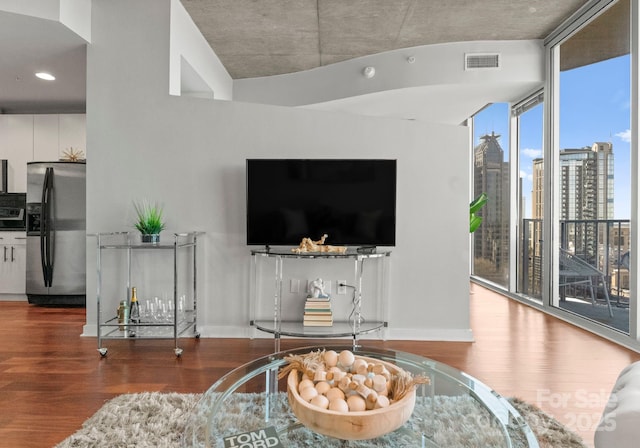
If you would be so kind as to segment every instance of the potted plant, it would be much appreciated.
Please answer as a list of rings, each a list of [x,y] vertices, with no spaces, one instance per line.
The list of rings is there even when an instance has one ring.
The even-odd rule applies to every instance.
[[[474,233],[480,225],[483,220],[481,216],[477,216],[476,213],[487,203],[488,197],[486,193],[482,193],[475,199],[470,203],[470,233]]]
[[[163,221],[163,208],[157,204],[151,204],[144,200],[142,203],[134,203],[134,207],[137,215],[137,220],[135,224],[136,229],[141,233],[142,242],[146,242],[155,243],[159,242],[159,235],[166,225]]]

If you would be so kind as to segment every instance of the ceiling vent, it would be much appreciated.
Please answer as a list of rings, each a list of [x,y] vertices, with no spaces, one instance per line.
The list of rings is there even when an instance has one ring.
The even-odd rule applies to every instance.
[[[493,69],[500,68],[500,54],[494,53],[484,53],[480,54],[465,54],[465,70],[489,69]]]

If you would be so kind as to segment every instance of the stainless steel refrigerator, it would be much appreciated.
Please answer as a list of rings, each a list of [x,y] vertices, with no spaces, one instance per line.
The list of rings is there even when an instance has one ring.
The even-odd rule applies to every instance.
[[[29,162],[27,166],[27,254],[26,291],[29,303],[41,305],[67,305],[82,306],[86,304],[86,180],[86,165],[82,162]]]

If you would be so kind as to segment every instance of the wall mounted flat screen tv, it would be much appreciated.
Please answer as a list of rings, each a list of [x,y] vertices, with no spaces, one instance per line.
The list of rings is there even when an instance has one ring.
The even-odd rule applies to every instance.
[[[317,241],[323,234],[328,234],[326,244],[353,246],[394,246],[396,221],[396,160],[368,159],[248,159],[246,163],[247,198],[247,244],[271,246],[280,245],[298,245],[304,236]]]

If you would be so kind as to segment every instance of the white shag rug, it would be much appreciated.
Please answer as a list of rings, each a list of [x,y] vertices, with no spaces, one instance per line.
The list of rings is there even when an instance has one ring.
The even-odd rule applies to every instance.
[[[153,393],[124,394],[110,400],[83,424],[82,428],[56,446],[56,448],[130,448],[146,448],[203,447],[201,431],[197,427],[207,423],[197,407],[202,394]],[[428,420],[435,441],[442,447],[461,448],[483,448],[499,446],[500,432],[490,424],[482,433],[465,430],[464,425],[470,422],[472,427],[487,417],[467,398],[437,398],[433,413],[426,418],[414,415],[407,425],[421,425]],[[536,434],[541,448],[586,448],[580,438],[550,416],[533,406],[513,398],[511,402]],[[239,397],[234,412],[216,418],[215,424],[224,426],[224,433],[231,435],[245,431],[240,429],[248,419],[261,419],[261,414],[254,411],[262,406],[263,394],[235,394]],[[372,441],[340,441],[323,439],[322,446],[350,447],[359,448],[393,446],[397,447],[408,446],[397,440],[392,442],[383,438]],[[303,428],[291,432],[281,440],[285,447],[319,446],[319,441],[312,432]],[[523,447],[517,428],[512,428],[512,437],[515,441],[514,448]],[[282,393],[278,405],[287,410],[286,394]],[[278,427],[278,421],[268,423]]]

